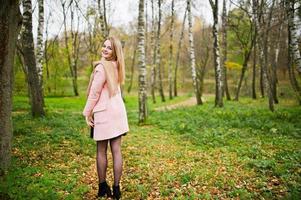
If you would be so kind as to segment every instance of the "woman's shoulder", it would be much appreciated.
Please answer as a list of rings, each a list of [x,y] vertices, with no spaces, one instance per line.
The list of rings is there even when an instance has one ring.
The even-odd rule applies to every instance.
[[[97,61],[93,62],[93,63],[95,70],[96,71],[100,71],[104,69],[105,68],[111,67],[112,65],[116,67],[117,67],[117,61],[110,61],[104,60],[101,60]]]

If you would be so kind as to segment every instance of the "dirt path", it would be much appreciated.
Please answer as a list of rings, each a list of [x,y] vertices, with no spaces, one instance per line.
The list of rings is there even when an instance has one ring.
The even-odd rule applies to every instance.
[[[171,105],[163,106],[156,108],[155,109],[156,111],[160,111],[169,110],[181,107],[186,107],[196,105],[197,101],[196,103],[196,98],[193,96],[186,100],[181,102],[176,103]],[[211,97],[215,95],[210,94],[204,94],[202,98],[203,102],[204,102],[208,101],[208,97],[209,98]]]

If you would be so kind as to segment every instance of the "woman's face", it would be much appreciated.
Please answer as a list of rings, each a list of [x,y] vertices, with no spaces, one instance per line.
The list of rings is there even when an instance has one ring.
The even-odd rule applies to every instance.
[[[106,59],[109,60],[110,60],[110,59],[112,56],[113,52],[113,48],[112,48],[110,40],[106,40],[103,45],[102,47],[101,56]]]

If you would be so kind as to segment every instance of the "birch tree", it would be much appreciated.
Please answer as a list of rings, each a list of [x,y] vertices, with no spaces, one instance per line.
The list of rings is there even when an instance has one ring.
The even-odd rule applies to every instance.
[[[132,51],[134,51],[132,56],[131,71],[130,78],[130,82],[128,88],[128,92],[129,94],[132,88],[134,73],[134,69],[136,62],[137,44],[136,46],[136,42],[137,43],[135,40],[134,50]]]
[[[289,32],[290,32],[290,44],[289,44],[291,49],[290,51],[293,61],[294,62],[296,66],[296,70],[300,73],[301,73],[301,57],[299,49],[298,40],[298,32],[296,24],[297,19],[296,14],[297,16],[297,10],[296,6],[298,1],[294,0],[285,0],[286,4],[287,15]]]
[[[174,23],[174,0],[172,0],[171,5],[171,17],[170,32],[170,36],[169,57],[169,61],[168,74],[169,92],[169,99],[172,99],[173,97],[173,90],[172,92],[173,86],[172,87],[173,82],[172,78],[173,68],[173,41]]]
[[[33,116],[42,116],[45,114],[43,106],[43,96],[42,87],[39,80],[38,69],[37,71],[36,63],[34,45],[32,27],[32,7],[31,0],[24,0],[22,1],[23,7],[23,29],[21,36],[24,65],[27,71],[29,87],[30,87],[30,95],[31,111]]]
[[[107,37],[109,35],[108,24],[107,26],[106,15],[106,4],[105,0],[97,0],[98,9],[100,22],[101,31],[103,39]]]
[[[159,11],[158,15],[158,25],[156,39],[157,49],[156,62],[156,66],[158,70],[159,92],[161,97],[161,101],[164,102],[165,102],[165,98],[163,88],[162,82],[161,63],[161,29],[162,13],[161,4],[161,0],[158,0],[158,7]]]
[[[77,78],[77,67],[79,48],[79,43],[80,41],[78,31],[74,31],[73,29],[74,17],[74,11],[72,5],[74,0],[70,0],[70,1],[67,8],[66,7],[66,1],[61,0],[61,4],[63,11],[63,15],[64,35],[64,41],[67,54],[67,58],[71,76],[72,80],[73,91],[75,96],[79,95],[78,91]],[[71,48],[70,50],[69,43],[69,38],[67,30],[67,9],[70,9],[70,20],[71,28],[70,32],[71,38]],[[79,24],[79,20],[78,18],[77,30],[78,30]]]
[[[252,1],[252,21],[254,33],[253,37],[254,42],[253,51],[253,56],[252,79],[252,98],[255,99],[257,98],[256,91],[256,73],[257,55],[257,24],[256,26],[257,20],[256,9],[256,3],[255,5]]]
[[[294,21],[295,12],[294,1],[285,0],[286,15],[288,23],[288,68],[289,78],[293,89],[298,100],[300,105],[301,105],[301,89],[299,84],[295,76],[295,70],[294,63],[297,67],[298,63],[298,57],[296,47],[296,25]]]
[[[139,72],[139,79],[138,77],[139,85],[139,95],[138,93],[139,100],[138,98],[139,106],[139,123],[142,123],[146,121],[147,117],[147,93],[146,76],[147,74],[145,62],[145,51],[144,42],[145,32],[144,25],[145,27],[144,18],[144,0],[139,0],[139,4],[138,25],[138,52]]]
[[[214,0],[209,0],[212,10],[214,22],[213,24],[212,31],[214,40],[213,49],[214,58],[215,76],[216,87],[215,98],[215,106],[222,107],[223,107],[222,88],[223,88],[222,75],[222,67],[220,63],[219,41],[218,38],[218,29],[217,31],[218,25],[218,0],[212,1]]]
[[[0,10],[0,28],[1,32],[0,37],[0,131],[0,175],[1,177],[8,168],[11,162],[11,150],[13,133],[12,128],[12,101],[13,79],[13,67],[15,51],[16,43],[19,30],[21,23],[21,16],[19,8],[19,0],[3,1]]]
[[[43,61],[44,55],[43,40],[44,22],[44,0],[38,0],[38,25],[37,36],[36,55],[36,62],[39,79],[40,84],[43,89]]]
[[[195,55],[194,45],[192,29],[192,23],[191,4],[191,0],[187,0],[187,5],[188,23],[188,27],[189,45],[189,61],[191,70],[193,86],[197,102],[197,106],[201,104],[201,99],[198,88],[198,84],[196,72]]]
[[[223,81],[224,85],[223,94],[226,93],[226,96],[227,100],[231,100],[231,99],[228,87],[227,70],[226,65],[225,65],[227,61],[227,15],[226,0],[223,0],[223,4],[222,19],[222,33],[223,57],[223,68],[224,72]]]
[[[274,4],[274,0],[270,10],[268,19],[264,19],[264,1],[254,0],[253,1],[255,4],[256,9],[257,13],[256,11],[257,24],[256,22],[258,33],[258,41],[259,59],[262,70],[263,76],[263,81],[268,98],[269,105],[269,109],[274,112],[274,100],[272,94],[270,80],[270,78],[268,74],[267,62],[268,46],[268,36],[270,25],[271,13],[273,9]]]
[[[151,0],[152,16],[152,25],[151,40],[152,50],[153,48],[152,55],[152,60],[151,77],[151,91],[152,99],[153,103],[156,103],[155,93],[156,85],[156,67],[157,47],[158,49],[157,44],[155,41],[155,27],[154,4],[154,0]]]
[[[187,6],[186,6],[183,20],[182,25],[182,27],[179,40],[178,42],[177,49],[176,62],[174,72],[174,85],[173,83],[174,89],[174,95],[176,98],[177,94],[177,76],[179,61],[181,49],[182,43],[184,36],[185,25],[187,13]]]

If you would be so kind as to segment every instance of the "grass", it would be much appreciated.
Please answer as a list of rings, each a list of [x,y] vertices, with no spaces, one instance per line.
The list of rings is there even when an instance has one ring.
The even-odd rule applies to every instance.
[[[149,101],[150,117],[145,125],[137,126],[137,96],[126,96],[126,103],[130,125],[130,132],[123,140],[124,170],[121,184],[124,199],[229,199],[233,198],[246,199],[299,199],[301,192],[300,164],[301,160],[301,108],[297,106],[290,100],[281,100],[281,105],[276,106],[276,112],[272,113],[267,109],[266,100],[262,99],[255,101],[243,97],[239,102],[225,102],[225,108],[214,108],[212,98],[202,106],[195,106],[165,111],[153,111],[157,107],[170,105],[188,99],[191,94],[161,103],[158,97],[156,106]],[[91,140],[81,112],[85,102],[85,97],[49,97],[45,99],[47,115],[43,118],[33,120],[28,113],[29,109],[27,97],[14,96],[13,117],[14,134],[12,154],[12,164],[5,177],[1,177],[0,196],[9,199],[93,199],[97,191],[97,177],[95,169],[95,142]],[[108,181],[112,182],[112,160],[109,156]]]

